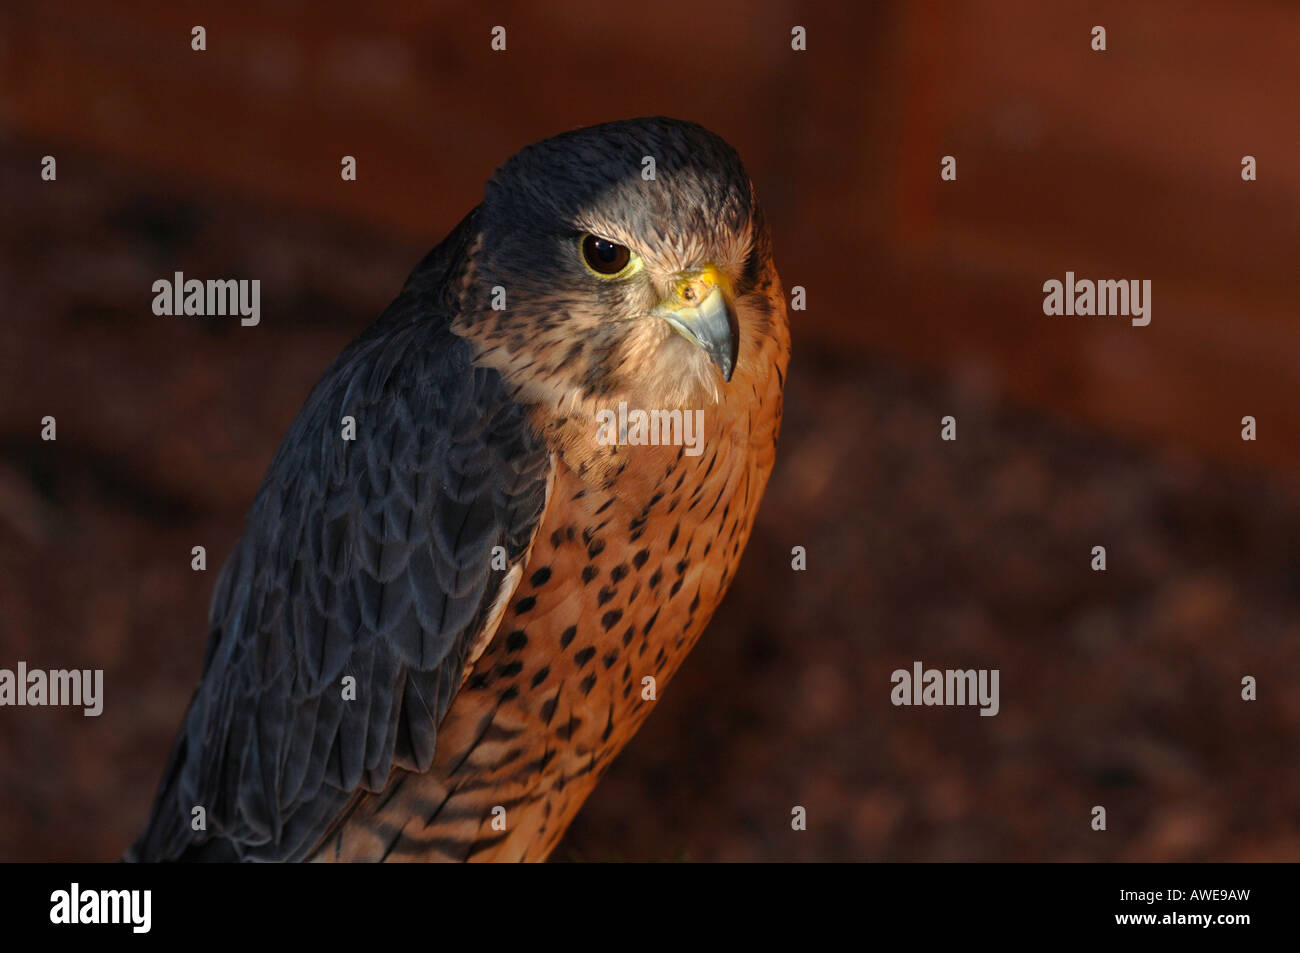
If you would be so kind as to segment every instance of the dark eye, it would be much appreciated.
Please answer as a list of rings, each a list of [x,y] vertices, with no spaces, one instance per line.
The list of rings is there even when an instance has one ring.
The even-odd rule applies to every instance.
[[[626,247],[596,236],[588,234],[583,239],[581,245],[582,255],[586,264],[594,271],[601,275],[610,276],[620,273],[627,265],[631,256],[630,250]]]

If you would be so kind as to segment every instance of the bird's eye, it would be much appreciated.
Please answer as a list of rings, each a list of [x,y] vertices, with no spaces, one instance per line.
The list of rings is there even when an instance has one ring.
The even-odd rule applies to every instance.
[[[581,244],[581,253],[585,264],[599,275],[608,277],[617,275],[627,267],[631,258],[631,252],[627,247],[587,233],[583,238]]]

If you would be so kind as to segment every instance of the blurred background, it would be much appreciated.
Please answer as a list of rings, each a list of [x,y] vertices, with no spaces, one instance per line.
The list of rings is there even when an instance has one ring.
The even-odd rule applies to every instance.
[[[695,120],[724,135],[742,154],[771,220],[784,285],[806,287],[808,311],[793,313],[794,349],[779,460],[739,577],[707,633],[556,851],[555,860],[1300,860],[1300,332],[1297,305],[1300,5],[1272,0],[1102,2],[646,3],[304,3],[215,4],[13,0],[0,8],[0,664],[105,669],[105,705],[98,719],[68,709],[0,709],[0,860],[115,859],[140,829],[201,664],[211,588],[285,428],[328,363],[395,296],[410,268],[474,206],[491,171],[522,145],[577,125],[654,113]],[[1001,669],[1001,712],[890,706],[890,672],[919,660],[932,667]],[[153,316],[151,283],[173,274],[261,279],[262,322]],[[1043,281],[1078,276],[1152,280],[1152,322],[1042,315]],[[940,417],[958,418],[958,441],[939,441]],[[191,546],[208,547],[209,571],[191,571]],[[956,156],[958,180],[940,182],[941,156]],[[1108,572],[1089,570],[1094,545],[1108,548]],[[1092,805],[1108,808],[1108,831],[1090,830]],[[1240,700],[1244,675],[1259,678],[1259,700]],[[44,415],[57,417],[58,442],[39,439]],[[357,157],[357,181],[340,180],[341,156]],[[1259,181],[1242,182],[1242,156],[1256,156]],[[808,548],[808,571],[791,571],[793,545]],[[792,806],[808,809],[808,831],[790,830]],[[1241,440],[1242,416],[1257,417],[1259,440]],[[507,27],[507,52],[489,49],[494,25]],[[40,180],[42,156],[57,157],[57,181]],[[1107,28],[1107,51],[1090,49],[1092,26]],[[793,26],[807,28],[807,51],[790,50]],[[207,51],[191,50],[192,26],[205,27]]]

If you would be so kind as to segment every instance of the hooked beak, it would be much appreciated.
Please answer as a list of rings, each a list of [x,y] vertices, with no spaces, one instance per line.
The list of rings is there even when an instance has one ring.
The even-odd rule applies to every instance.
[[[725,381],[730,382],[736,365],[739,341],[739,330],[730,281],[714,265],[706,265],[701,268],[682,273],[675,281],[672,296],[654,310],[653,314],[666,320],[674,330],[702,348],[721,372]]]

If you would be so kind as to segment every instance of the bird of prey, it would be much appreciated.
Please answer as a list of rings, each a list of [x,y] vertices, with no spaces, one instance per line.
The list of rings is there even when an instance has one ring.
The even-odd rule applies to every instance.
[[[767,227],[738,154],[719,137],[694,123],[648,117],[582,128],[526,147],[495,171],[478,206],[415,268],[396,300],[329,368],[292,424],[251,507],[242,535],[215,585],[203,672],[170,758],[146,830],[126,854],[128,860],[354,861],[546,859],[598,780],[650,712],[655,697],[694,645],[732,580],[774,461],[789,348],[787,315]]]

